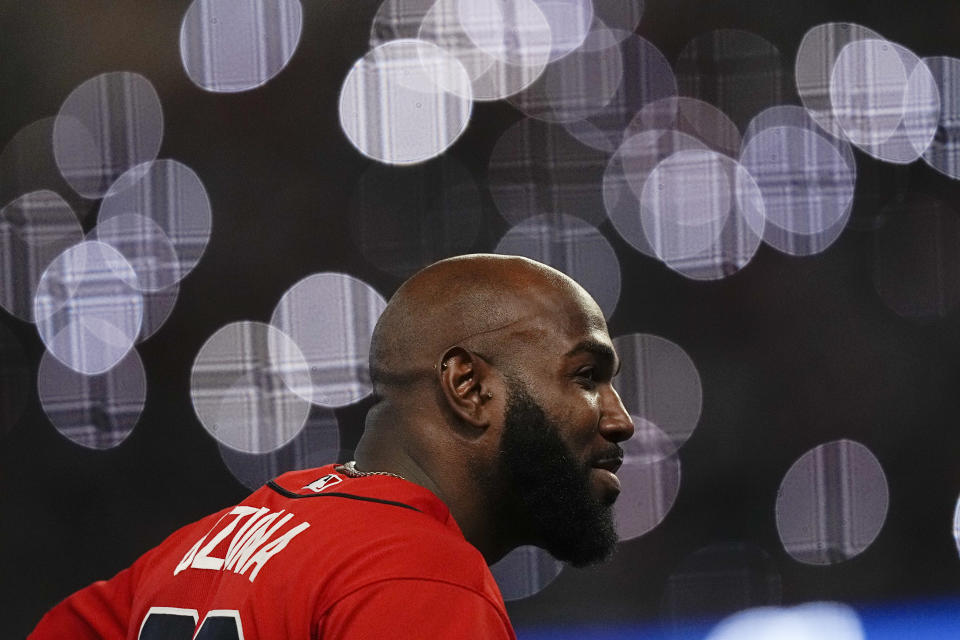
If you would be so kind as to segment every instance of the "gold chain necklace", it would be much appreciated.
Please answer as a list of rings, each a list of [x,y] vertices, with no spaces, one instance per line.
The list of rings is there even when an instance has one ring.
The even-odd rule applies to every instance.
[[[336,466],[334,470],[345,474],[350,477],[381,476],[388,476],[406,480],[403,476],[394,473],[382,471],[360,471],[355,468],[356,462],[357,461],[353,460],[344,464]]]

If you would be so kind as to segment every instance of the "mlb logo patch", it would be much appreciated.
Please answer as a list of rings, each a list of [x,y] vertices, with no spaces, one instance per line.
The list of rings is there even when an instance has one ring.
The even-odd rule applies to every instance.
[[[335,474],[328,474],[303,487],[304,489],[308,489],[316,493],[318,493],[331,486],[341,483],[343,478]]]

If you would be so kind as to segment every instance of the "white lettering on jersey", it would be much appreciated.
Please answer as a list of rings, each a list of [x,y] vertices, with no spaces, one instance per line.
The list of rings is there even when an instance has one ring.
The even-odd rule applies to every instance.
[[[344,480],[341,477],[335,474],[328,474],[303,487],[303,489],[307,489],[317,493],[321,492],[325,489],[340,483]]]
[[[291,540],[309,527],[309,523],[303,522],[274,539],[275,534],[295,516],[291,512],[284,515],[284,510],[272,513],[266,507],[258,508],[246,506],[237,506],[231,512],[220,518],[210,531],[193,545],[173,571],[175,576],[187,568],[213,570],[231,570],[240,575],[245,575],[248,570],[255,565],[249,577],[251,583],[269,559],[284,549]],[[213,554],[232,532],[234,536],[229,540],[224,558]],[[218,528],[227,516],[235,516],[222,528]],[[242,526],[234,533],[239,521],[246,519]],[[209,536],[211,540],[202,547]]]

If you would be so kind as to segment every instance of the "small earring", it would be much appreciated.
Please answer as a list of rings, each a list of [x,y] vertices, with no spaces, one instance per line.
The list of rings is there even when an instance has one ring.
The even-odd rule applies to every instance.
[[[492,392],[488,391],[485,395],[488,400],[493,398],[494,397]]]

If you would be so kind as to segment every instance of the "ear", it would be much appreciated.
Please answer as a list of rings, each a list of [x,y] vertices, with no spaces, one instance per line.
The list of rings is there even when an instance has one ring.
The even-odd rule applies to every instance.
[[[494,392],[496,377],[494,370],[482,357],[463,347],[457,346],[447,350],[437,367],[441,392],[451,410],[460,418],[468,424],[484,429],[491,423],[491,411],[499,393]]]

